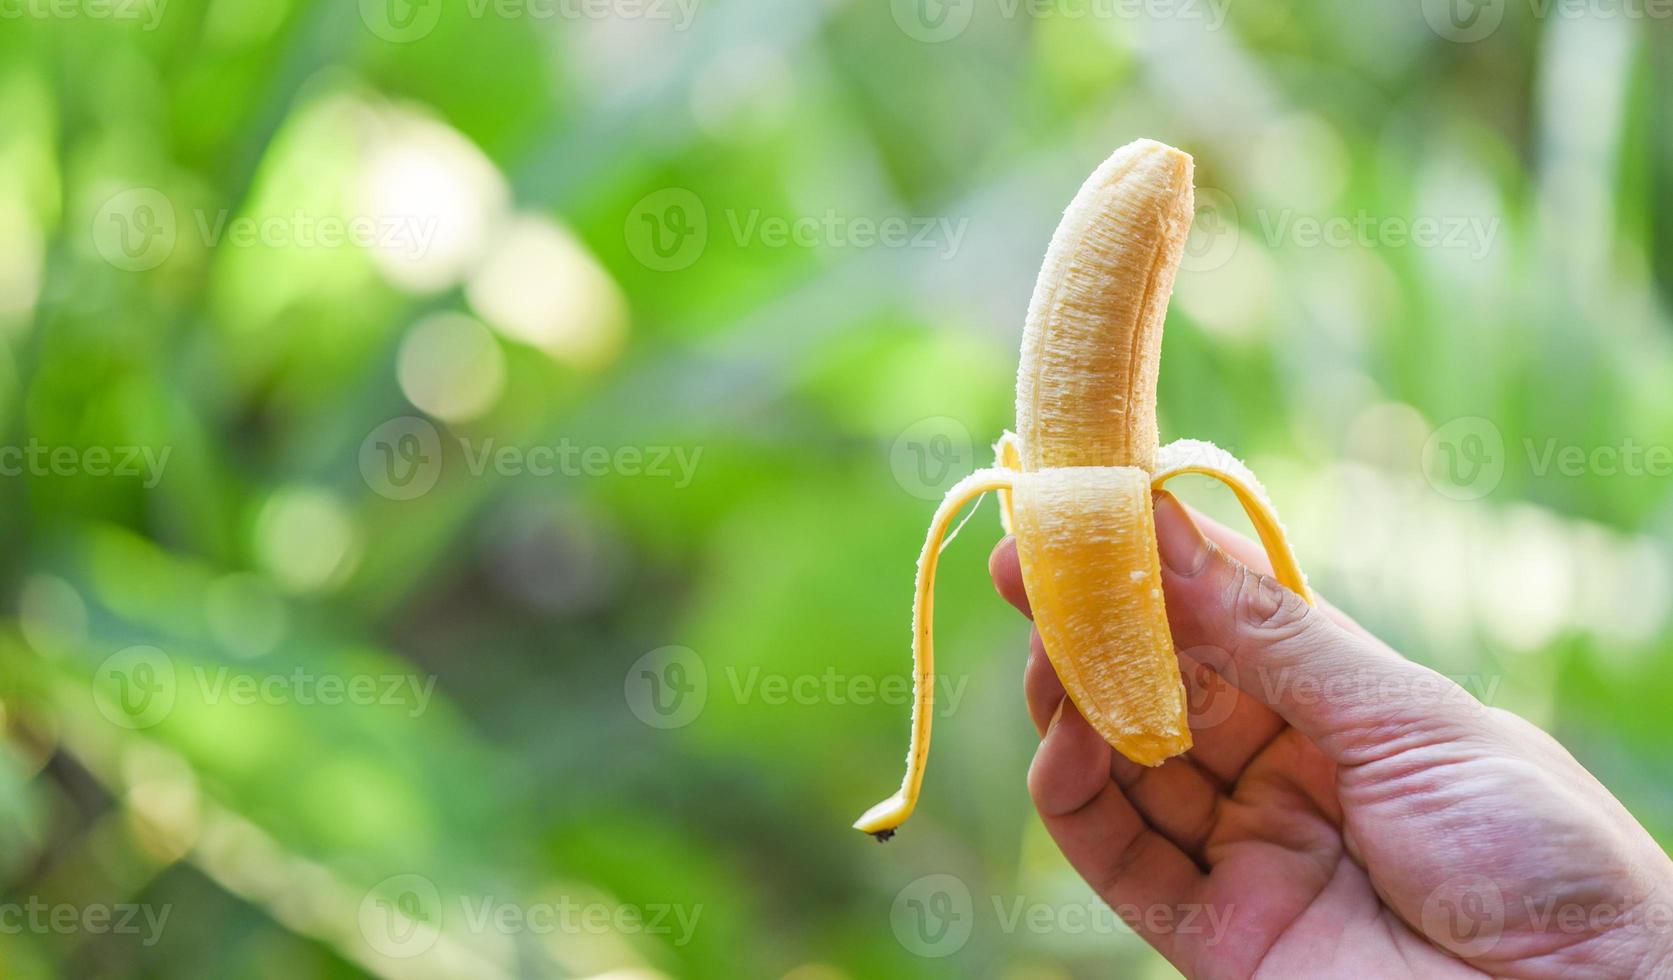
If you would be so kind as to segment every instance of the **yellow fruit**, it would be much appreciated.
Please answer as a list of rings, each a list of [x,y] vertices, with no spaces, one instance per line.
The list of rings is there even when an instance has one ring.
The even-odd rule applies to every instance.
[[[1163,320],[1193,211],[1192,158],[1176,149],[1147,139],[1120,148],[1091,175],[1071,202],[1051,242],[1028,310],[1018,371],[1016,433],[1006,432],[995,447],[997,466],[974,473],[951,488],[935,514],[918,563],[914,616],[915,697],[905,778],[898,792],[866,812],[854,826],[886,840],[914,810],[921,788],[931,731],[933,679],[933,586],[935,569],[949,526],[962,507],[986,492],[997,491],[1004,530],[1015,534],[1025,587],[1048,656],[1075,706],[1112,746],[1134,762],[1152,767],[1191,748],[1185,695],[1164,606],[1151,493],[1168,479],[1186,471],[1215,477],[1231,486],[1256,528],[1281,583],[1314,601],[1264,490],[1242,463],[1206,441],[1183,440],[1158,449],[1155,404]]]

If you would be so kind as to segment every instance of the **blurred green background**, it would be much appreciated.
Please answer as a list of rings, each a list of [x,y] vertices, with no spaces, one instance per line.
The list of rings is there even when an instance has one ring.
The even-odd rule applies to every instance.
[[[896,785],[905,744],[912,567],[935,502],[1010,423],[1020,321],[1052,226],[1083,177],[1119,143],[1151,135],[1196,155],[1200,211],[1168,321],[1161,380],[1162,436],[1211,438],[1262,473],[1317,587],[1404,651],[1555,732],[1665,843],[1673,840],[1667,745],[1673,734],[1673,496],[1673,27],[1651,6],[1460,0],[1366,4],[1264,0],[363,0],[6,0],[0,4],[0,706],[0,972],[7,977],[990,977],[1171,976],[1173,971],[1099,907],[1038,828],[1022,782],[1035,741],[1019,695],[1025,626],[990,592],[983,559],[997,532],[989,501],[944,561],[938,600],[944,687],[924,804],[900,840],[881,848],[847,824]],[[1184,480],[1185,497],[1241,528],[1228,495]]]

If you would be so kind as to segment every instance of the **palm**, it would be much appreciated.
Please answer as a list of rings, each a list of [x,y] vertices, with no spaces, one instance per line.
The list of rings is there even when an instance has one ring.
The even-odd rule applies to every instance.
[[[1387,975],[1434,976],[1474,973],[1414,932],[1382,902],[1370,876],[1346,844],[1338,769],[1309,740],[1186,656],[1195,749],[1155,769],[1144,769],[1107,750],[1110,781],[1149,828],[1206,872],[1184,904],[1220,910],[1212,919],[1227,923],[1222,935],[1182,933],[1169,937],[1165,950],[1189,975],[1207,977],[1342,975],[1363,971],[1366,963],[1407,964]],[[1054,677],[1044,663],[1030,669],[1030,698],[1049,700]],[[1370,830],[1381,817],[1367,812],[1372,824],[1360,824],[1357,813],[1345,816],[1354,827]],[[1076,751],[1099,750],[1085,742]],[[1062,735],[1082,742],[1075,731]]]
[[[1422,976],[1474,973],[1414,932],[1381,901],[1370,875],[1350,854],[1343,833],[1344,816],[1337,788],[1337,767],[1295,730],[1285,726],[1255,756],[1217,804],[1219,810],[1201,845],[1187,852],[1208,871],[1202,902],[1240,911],[1227,919],[1241,924],[1216,947],[1205,944],[1187,973],[1208,977],[1347,975],[1364,972],[1367,963],[1404,964],[1385,975]],[[1202,766],[1190,756],[1170,764]],[[1168,822],[1158,810],[1150,820]]]

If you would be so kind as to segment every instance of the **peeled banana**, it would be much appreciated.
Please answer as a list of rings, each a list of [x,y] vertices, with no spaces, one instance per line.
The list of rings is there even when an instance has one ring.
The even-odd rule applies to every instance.
[[[1150,139],[1122,146],[1091,174],[1070,204],[1050,243],[1027,314],[1018,369],[1015,434],[1007,431],[996,446],[996,466],[971,474],[950,489],[936,512],[918,562],[913,620],[914,704],[905,776],[899,791],[867,811],[853,826],[886,841],[913,812],[921,789],[931,732],[933,678],[933,581],[944,539],[955,516],[974,498],[997,491],[1004,530],[1015,535],[1024,583],[1048,657],[1077,709],[1118,752],[1137,763],[1152,767],[1191,748],[1185,693],[1169,630],[1155,537],[1151,490],[1187,471],[1217,478],[1231,487],[1254,524],[1280,581],[1310,603],[1314,600],[1264,489],[1244,465],[1207,441],[1183,440],[1158,448],[1156,392],[1163,321],[1193,213],[1193,160],[1182,151]]]

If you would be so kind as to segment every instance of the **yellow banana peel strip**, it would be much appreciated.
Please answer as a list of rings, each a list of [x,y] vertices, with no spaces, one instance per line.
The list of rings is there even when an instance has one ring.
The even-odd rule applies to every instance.
[[[1219,480],[1233,491],[1254,526],[1279,582],[1299,595],[1311,605],[1316,602],[1281,523],[1264,487],[1245,464],[1221,448],[1206,441],[1181,439],[1162,447],[1158,452],[1152,486],[1158,489],[1175,476],[1186,473],[1205,475]]]
[[[914,695],[910,738],[904,779],[898,792],[871,808],[853,826],[884,839],[913,812],[920,791],[930,742],[934,692],[933,585],[943,543],[954,517],[971,501],[990,491],[1011,489],[1015,474],[997,469],[983,469],[969,475],[949,489],[934,516],[918,561],[915,585],[912,646],[914,666]]]
[[[1006,430],[995,445],[995,466],[1002,469],[1015,471],[1021,469],[1021,459],[1017,436],[1012,432]],[[1012,501],[1012,494],[1010,490],[1001,490],[997,493],[999,504],[999,518],[1003,531],[1007,534],[1013,533],[1014,523]]]

